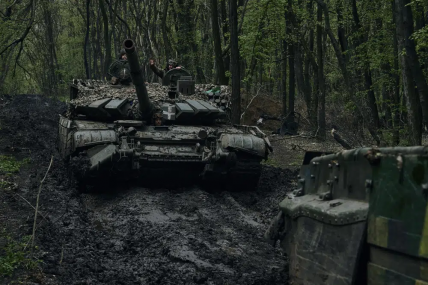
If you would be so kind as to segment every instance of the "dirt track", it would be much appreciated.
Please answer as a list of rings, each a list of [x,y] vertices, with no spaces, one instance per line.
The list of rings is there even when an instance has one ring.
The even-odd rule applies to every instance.
[[[23,199],[34,205],[39,184],[48,167],[51,156],[55,159],[43,187],[40,204],[36,242],[39,247],[38,256],[43,261],[41,273],[31,275],[27,281],[45,284],[287,284],[287,262],[279,249],[273,249],[261,237],[277,210],[277,205],[291,188],[290,184],[298,173],[265,166],[257,192],[206,191],[196,186],[172,190],[164,189],[148,189],[135,186],[123,185],[112,187],[102,194],[79,194],[65,166],[60,159],[55,149],[58,113],[65,109],[65,104],[36,96],[26,95],[8,99],[0,99],[0,154],[12,154],[19,159],[31,157],[31,164],[24,167],[13,180],[19,184],[15,190],[0,189],[0,200],[7,202],[0,205],[0,221],[15,237],[31,233],[34,211]]]

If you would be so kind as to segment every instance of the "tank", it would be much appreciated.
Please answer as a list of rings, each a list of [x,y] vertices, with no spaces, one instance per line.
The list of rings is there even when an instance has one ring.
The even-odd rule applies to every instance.
[[[150,88],[143,77],[134,42],[128,38],[123,45],[129,61],[112,63],[123,76],[113,77],[111,81],[89,80],[74,80],[70,86],[70,99],[67,112],[59,116],[59,139],[58,148],[63,159],[68,161],[75,178],[81,183],[96,183],[107,178],[122,179],[137,178],[147,182],[176,181],[190,179],[207,184],[238,184],[242,187],[256,187],[261,171],[261,163],[273,150],[266,135],[256,126],[234,125],[230,123],[226,101],[218,90],[196,94],[195,89],[195,82],[189,72],[183,69],[174,69],[167,72],[162,79],[162,86],[158,86],[154,95],[149,93]],[[122,72],[125,65],[129,66],[129,72]]]
[[[300,171],[299,187],[289,193],[279,204],[279,210],[265,234],[266,240],[274,246],[278,244],[288,256],[289,264],[290,284],[377,284],[393,285],[406,284],[428,284],[428,206],[428,147],[419,146],[415,147],[377,148],[362,148],[347,150],[337,153],[312,153],[305,158]]]

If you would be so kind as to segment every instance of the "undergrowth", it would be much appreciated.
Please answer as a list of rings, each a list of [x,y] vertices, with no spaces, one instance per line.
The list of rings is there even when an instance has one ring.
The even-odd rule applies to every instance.
[[[275,167],[280,167],[279,163],[270,157],[266,160],[261,162],[261,164],[270,166]]]
[[[24,165],[29,164],[30,160],[31,159],[27,158],[21,161],[16,160],[13,156],[0,155],[0,173],[15,173],[19,172],[20,168]]]
[[[3,240],[7,242],[0,248],[0,277],[10,276],[15,270],[19,268],[23,268],[29,270],[36,268],[39,262],[38,260],[35,260],[30,257],[30,249],[28,246],[31,236],[25,236],[20,240],[15,240],[9,235],[5,234],[5,229],[0,236],[0,240]]]
[[[2,180],[0,180],[0,189],[2,189],[6,188],[9,184],[9,182]]]

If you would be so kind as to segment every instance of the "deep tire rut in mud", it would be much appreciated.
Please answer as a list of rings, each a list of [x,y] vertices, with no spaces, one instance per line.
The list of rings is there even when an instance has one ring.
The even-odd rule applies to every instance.
[[[0,99],[0,154],[8,153],[18,156],[31,158],[31,164],[23,169],[18,178],[18,188],[10,192],[3,192],[1,197],[10,202],[16,193],[34,205],[39,182],[46,171],[52,154],[55,160],[44,184],[39,204],[43,218],[39,219],[36,235],[36,242],[39,247],[38,255],[42,262],[42,276],[31,280],[45,284],[287,284],[288,268],[286,258],[278,248],[273,248],[262,237],[270,221],[277,214],[277,205],[291,189],[291,184],[297,173],[264,165],[258,189],[251,192],[240,191],[206,190],[196,185],[174,189],[149,189],[130,184],[106,187],[104,192],[80,194],[67,168],[60,159],[55,147],[58,114],[66,108],[63,103],[37,96],[22,95],[17,97]],[[2,207],[1,211],[10,211],[10,215],[21,215],[23,224],[27,220],[25,229],[30,232],[32,221],[27,218],[34,214],[33,209],[17,201],[14,209]]]

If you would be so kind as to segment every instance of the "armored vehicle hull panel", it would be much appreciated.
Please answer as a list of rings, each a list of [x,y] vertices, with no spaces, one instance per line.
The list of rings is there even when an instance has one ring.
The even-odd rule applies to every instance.
[[[403,148],[355,149],[313,158],[310,162],[302,167],[299,180],[301,187],[290,193],[279,205],[280,211],[265,236],[273,245],[279,240],[282,248],[287,252],[290,262],[290,281],[297,284],[428,284],[428,235],[427,211],[428,191],[428,149],[424,147],[401,147]]]
[[[222,127],[188,126],[140,126],[132,121],[124,121],[107,124],[92,121],[70,120],[61,115],[60,120],[60,150],[64,157],[76,156],[82,153],[88,158],[88,176],[98,176],[106,171],[126,175],[155,167],[166,168],[182,168],[189,164],[199,165],[201,175],[208,175],[217,174],[225,178],[229,173],[240,172],[249,176],[259,176],[261,167],[255,167],[265,158],[266,152],[265,140],[243,131],[226,126]],[[241,167],[243,162],[248,164],[250,168]]]

